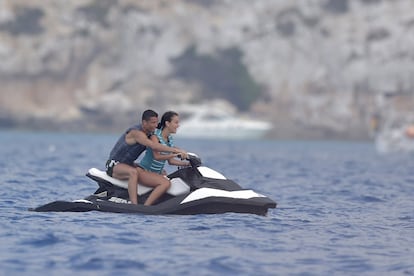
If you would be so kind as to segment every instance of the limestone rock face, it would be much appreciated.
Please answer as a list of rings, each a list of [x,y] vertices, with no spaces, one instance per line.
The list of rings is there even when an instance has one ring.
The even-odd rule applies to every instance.
[[[414,80],[414,2],[410,0],[302,0],[280,1],[153,0],[149,1],[116,0],[83,0],[67,1],[45,0],[3,0],[0,4],[0,126],[31,126],[43,128],[87,130],[102,129],[123,129],[127,123],[136,120],[142,110],[152,108],[162,111],[172,105],[221,96],[240,108],[251,90],[256,93],[244,111],[258,114],[274,122],[278,129],[273,132],[273,137],[318,137],[335,136],[349,138],[362,138],[367,136],[367,123],[371,115],[377,111],[376,96],[383,93],[400,94],[413,94]],[[215,71],[219,72],[218,77],[208,78]]]

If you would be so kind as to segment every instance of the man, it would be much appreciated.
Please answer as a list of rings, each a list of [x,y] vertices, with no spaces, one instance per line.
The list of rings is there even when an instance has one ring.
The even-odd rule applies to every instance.
[[[121,180],[128,179],[128,192],[130,200],[132,204],[138,204],[137,195],[137,186],[138,182],[143,185],[153,187],[155,187],[143,205],[151,205],[167,191],[171,185],[168,179],[158,174],[152,172],[146,171],[134,162],[147,147],[156,151],[171,152],[176,156],[181,155],[182,159],[186,157],[187,153],[181,149],[169,147],[152,141],[150,137],[158,125],[158,114],[152,110],[146,110],[142,115],[142,123],[131,127],[124,133],[121,136],[113,148],[110,153],[109,159],[106,164],[107,172],[108,175]]]

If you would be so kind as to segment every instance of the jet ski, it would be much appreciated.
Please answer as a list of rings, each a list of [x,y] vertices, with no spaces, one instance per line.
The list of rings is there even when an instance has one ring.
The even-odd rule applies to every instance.
[[[167,176],[171,182],[171,187],[154,205],[144,206],[143,204],[153,188],[138,184],[138,205],[130,204],[128,193],[128,183],[109,176],[103,171],[96,168],[90,168],[86,175],[97,183],[99,187],[92,195],[85,198],[72,201],[56,201],[28,210],[39,212],[79,212],[96,211],[122,213],[135,213],[155,215],[166,214],[191,215],[198,214],[218,214],[230,212],[239,213],[247,213],[261,215],[266,215],[269,208],[276,208],[277,203],[266,196],[249,189],[244,189],[238,184],[227,178],[222,174],[208,167],[202,165],[201,159],[196,154],[189,154],[190,167],[180,168]]]

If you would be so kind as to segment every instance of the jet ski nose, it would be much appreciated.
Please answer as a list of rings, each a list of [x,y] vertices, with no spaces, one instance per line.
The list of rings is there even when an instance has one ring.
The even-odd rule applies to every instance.
[[[200,166],[202,164],[201,160],[198,156],[189,154],[188,159],[190,162],[191,166],[195,168],[196,167]]]

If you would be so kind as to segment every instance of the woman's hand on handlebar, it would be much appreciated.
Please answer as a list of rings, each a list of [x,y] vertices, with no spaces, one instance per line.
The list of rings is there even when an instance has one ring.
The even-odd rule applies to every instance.
[[[177,149],[178,153],[177,151],[177,157],[181,158],[183,160],[188,158],[188,153],[186,151],[179,149]]]

